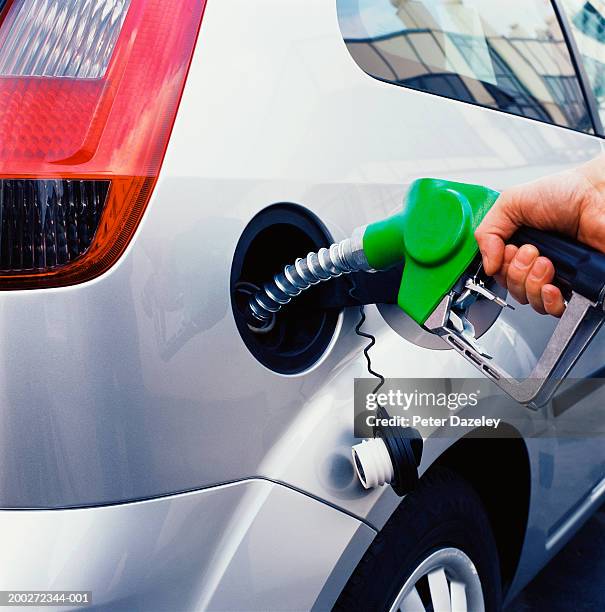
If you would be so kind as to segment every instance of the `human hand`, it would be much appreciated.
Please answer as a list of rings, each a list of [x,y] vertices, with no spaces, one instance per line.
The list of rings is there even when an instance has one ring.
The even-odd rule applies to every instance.
[[[555,272],[552,262],[539,254],[538,249],[532,245],[524,245],[519,248],[506,242],[520,226],[525,226],[554,231],[568,235],[605,253],[605,156],[601,156],[578,168],[505,190],[485,217],[475,233],[483,259],[483,265],[487,274],[496,278],[522,304],[529,304],[540,313],[561,316],[565,307],[564,300],[560,290],[552,284]]]

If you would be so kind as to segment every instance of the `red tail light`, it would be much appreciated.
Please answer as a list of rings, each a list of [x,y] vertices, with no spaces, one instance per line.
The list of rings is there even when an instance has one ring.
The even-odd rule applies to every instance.
[[[151,195],[168,142],[183,89],[206,0],[9,0],[0,18],[0,288],[24,288],[65,285],[87,280],[107,270],[120,256],[135,231]]]

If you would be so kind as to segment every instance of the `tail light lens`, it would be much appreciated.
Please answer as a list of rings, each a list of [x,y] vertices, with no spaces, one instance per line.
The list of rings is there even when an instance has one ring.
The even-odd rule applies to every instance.
[[[65,285],[87,280],[107,270],[122,253],[136,229],[154,187],[180,100],[206,0],[9,0],[0,14],[0,249],[0,288],[27,288]]]

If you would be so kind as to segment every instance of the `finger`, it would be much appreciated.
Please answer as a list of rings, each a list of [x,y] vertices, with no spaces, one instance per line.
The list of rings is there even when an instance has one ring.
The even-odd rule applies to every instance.
[[[509,238],[520,225],[516,218],[516,211],[517,207],[515,203],[516,191],[511,190],[502,194],[485,216],[475,233],[475,237],[478,243],[483,259],[484,269],[488,275],[494,275],[499,271],[503,264],[505,249],[505,240]]]
[[[483,234],[478,229],[475,235],[479,246],[482,257],[484,270],[490,276],[495,274],[502,266],[505,248],[505,244],[502,238],[494,234],[489,233]]]
[[[507,278],[508,268],[510,264],[514,258],[518,250],[517,246],[511,244],[507,244],[505,248],[503,262],[499,272],[497,273],[495,277],[497,281],[502,287],[507,288]]]
[[[509,265],[507,273],[507,287],[512,296],[521,304],[527,304],[528,302],[525,285],[530,270],[539,254],[537,248],[532,245],[527,244],[520,247],[515,256]]]
[[[551,315],[558,317],[562,315],[565,309],[565,305],[563,297],[560,290],[555,286],[547,283],[542,289],[542,298],[546,312]]]
[[[538,312],[546,315],[546,311],[542,296],[542,287],[547,284],[551,283],[555,275],[555,271],[554,266],[549,259],[539,256],[534,262],[529,273],[525,284],[526,294],[530,305]]]

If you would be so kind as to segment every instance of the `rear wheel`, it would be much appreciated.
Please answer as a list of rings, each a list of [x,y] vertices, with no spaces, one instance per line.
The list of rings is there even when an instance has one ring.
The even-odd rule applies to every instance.
[[[434,551],[416,567],[399,592],[390,608],[390,612],[417,612],[427,610],[461,612],[484,612],[485,604],[481,582],[474,564],[464,551],[453,547],[446,547]]]
[[[421,479],[417,489],[406,497],[374,541],[352,576],[336,604],[335,610],[359,610],[417,612],[496,612],[501,609],[501,592],[498,553],[487,515],[480,499],[472,487],[463,479],[452,471],[437,467]]]

